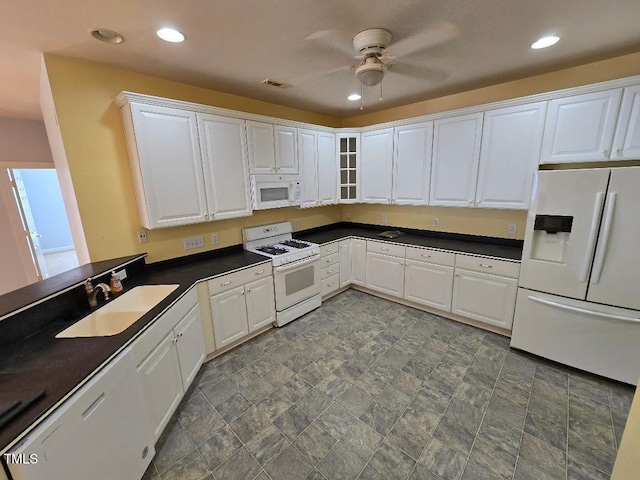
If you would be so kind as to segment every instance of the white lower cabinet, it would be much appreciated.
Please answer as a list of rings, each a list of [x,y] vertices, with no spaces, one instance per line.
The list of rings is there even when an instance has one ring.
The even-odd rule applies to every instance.
[[[404,283],[404,298],[410,301],[445,311],[451,311],[452,293],[453,286],[454,270],[452,266],[441,265],[413,260],[406,260]]]
[[[365,286],[366,282],[366,241],[358,239],[350,239],[351,261],[351,283],[356,285]]]
[[[116,479],[136,479],[141,478],[154,455],[154,439],[145,412],[145,406],[130,349],[126,349],[37,427],[13,450],[10,454],[37,455],[37,463],[28,464],[10,463],[9,469],[13,478],[17,480],[85,479],[95,478]]]
[[[205,357],[205,349],[199,305],[195,305],[176,327],[174,331],[182,381],[185,391],[186,391],[193,381],[203,362]]]
[[[339,273],[340,288],[348,286],[351,282],[351,240],[347,239],[339,242],[339,257],[340,275]]]
[[[404,285],[404,259],[402,258],[385,255],[371,252],[367,252],[366,263],[366,287],[370,289],[378,291],[398,297],[403,297]]]
[[[275,321],[275,296],[272,272],[270,267],[260,266],[250,268],[209,281],[210,302],[216,348],[219,349],[227,346],[239,340],[257,330],[271,324]],[[251,277],[257,279],[250,281]]]
[[[456,268],[454,282],[452,306],[451,311],[456,314],[505,329],[510,330],[512,326],[517,290],[517,279]]]

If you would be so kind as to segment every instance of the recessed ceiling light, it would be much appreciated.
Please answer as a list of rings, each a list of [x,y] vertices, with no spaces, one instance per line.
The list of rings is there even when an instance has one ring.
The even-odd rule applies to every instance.
[[[361,99],[361,95],[357,94],[358,93],[353,93],[348,96],[347,99],[351,101],[356,101]]]
[[[89,28],[88,33],[96,39],[108,43],[115,44],[119,44],[125,41],[124,37],[120,34],[114,31],[108,29],[100,28],[90,29]]]
[[[162,28],[156,32],[158,37],[166,41],[174,43],[178,43],[184,41],[184,35],[178,31],[174,29],[170,28]]]
[[[560,38],[556,36],[547,36],[539,39],[531,45],[532,50],[533,49],[539,49],[546,48],[555,44],[559,41]]]

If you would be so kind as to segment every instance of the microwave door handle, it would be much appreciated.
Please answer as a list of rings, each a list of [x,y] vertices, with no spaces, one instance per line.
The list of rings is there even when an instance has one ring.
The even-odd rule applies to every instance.
[[[594,260],[594,265],[591,280],[591,284],[597,284],[600,279],[603,267],[611,229],[617,195],[617,193],[613,192],[608,194],[607,198],[606,211],[603,221],[603,229],[600,237],[600,244],[598,246]]]
[[[580,282],[585,282],[588,280],[588,276],[591,265],[591,261],[593,257],[601,214],[604,201],[604,192],[598,192],[596,195],[594,208],[587,241],[587,245],[585,249],[585,256],[579,278]]]

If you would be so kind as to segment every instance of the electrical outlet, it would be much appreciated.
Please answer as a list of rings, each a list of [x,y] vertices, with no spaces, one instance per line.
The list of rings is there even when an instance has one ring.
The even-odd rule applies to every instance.
[[[183,241],[184,249],[187,250],[200,248],[204,247],[204,238],[202,235],[200,236],[184,238]]]
[[[346,212],[345,217],[347,218],[345,219],[349,219],[351,218],[351,214],[350,212]]]
[[[296,230],[299,226],[299,221],[298,219],[294,219],[292,222],[293,226],[293,228],[296,228]]]
[[[515,224],[509,224],[508,229],[508,233],[511,234],[516,234],[517,230],[517,225]]]
[[[386,214],[382,214],[381,217],[381,222],[385,224],[387,223],[387,216]]]
[[[138,232],[138,237],[139,243],[146,243],[148,242],[148,238],[147,233],[145,230],[141,230],[139,231]]]
[[[122,270],[115,272],[115,276],[121,281],[127,278],[127,274],[126,269],[122,269]]]
[[[211,243],[212,245],[216,245],[219,243],[218,234],[216,233],[212,233],[210,236]]]
[[[433,225],[434,227],[438,227],[439,225],[439,218],[437,217],[433,219]]]

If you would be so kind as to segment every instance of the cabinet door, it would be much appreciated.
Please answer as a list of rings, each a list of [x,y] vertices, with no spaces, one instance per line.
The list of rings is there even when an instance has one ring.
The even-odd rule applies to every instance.
[[[275,173],[276,168],[273,125],[260,122],[246,121],[248,151],[250,170],[250,174],[256,174]]]
[[[340,282],[340,288],[343,288],[351,283],[351,240],[343,240],[339,242],[339,245]]]
[[[429,184],[431,168],[433,129],[433,122],[428,122],[395,128],[395,138],[393,170],[393,203],[411,205],[427,205],[429,197]]]
[[[339,203],[354,203],[359,201],[360,197],[360,133],[343,133],[336,135],[337,143],[337,155],[339,163],[338,193]]]
[[[148,229],[203,222],[207,220],[207,207],[203,169],[199,145],[196,113],[178,109],[130,103],[134,131],[127,141],[136,143],[136,149],[130,144],[130,153],[137,151],[138,166],[132,164],[132,171],[136,184],[141,223]]]
[[[175,337],[172,330],[138,367],[138,372],[143,389],[143,395],[149,419],[153,432],[156,441],[168,423],[183,397],[184,392],[178,356],[175,346]]]
[[[313,207],[318,205],[318,184],[319,178],[317,160],[317,136],[316,132],[300,129],[298,132],[298,141],[300,165],[302,176],[302,202],[301,207]]]
[[[370,252],[367,252],[366,277],[366,287],[378,291],[402,298],[404,289],[404,259]]]
[[[297,133],[297,128],[275,125],[274,128],[276,171],[280,174],[298,174],[298,169]]]
[[[640,84],[632,87],[628,87],[624,89],[621,106],[615,133],[611,155],[611,160],[617,160],[636,159],[640,158]]]
[[[451,307],[453,283],[453,267],[421,262],[410,260],[406,260],[404,288],[404,298],[417,303],[446,311],[451,311]]]
[[[553,100],[549,102],[545,127],[541,159],[541,164],[598,161],[609,159],[611,144],[621,96],[622,89],[616,89]]]
[[[249,334],[248,329],[247,315],[245,297],[245,287],[241,286],[231,290],[211,297],[211,307],[216,347],[221,348]]]
[[[250,283],[245,286],[248,327],[250,333],[271,324],[276,321],[275,311],[274,290],[273,277],[271,276]]]
[[[175,328],[176,343],[180,366],[182,381],[185,392],[189,388],[205,359],[205,348],[203,331],[199,305],[195,305],[185,316]]]
[[[474,203],[476,188],[482,126],[482,113],[460,116],[434,121],[434,137],[430,192],[430,205],[471,207]]]
[[[351,239],[350,249],[351,251],[351,283],[362,286],[365,286],[366,282],[366,241],[358,239]]]
[[[337,203],[337,181],[336,148],[336,138],[335,134],[322,132],[317,132],[318,172],[318,204],[323,205],[333,204]]]
[[[452,312],[462,316],[510,330],[512,326],[517,289],[517,279],[480,273],[456,268],[455,273],[452,306]]]
[[[547,102],[538,103],[495,110],[486,112],[484,117],[478,181],[475,206],[485,208],[528,209],[533,176],[538,167]]]
[[[208,205],[209,211],[212,215],[212,219],[218,220],[252,215],[249,185],[248,168],[248,157],[245,136],[245,121],[236,119],[210,115],[198,114],[198,120],[201,143],[202,156],[205,167]]]
[[[391,203],[392,185],[393,137],[393,129],[386,129],[363,133],[362,136],[361,200],[364,203],[381,203],[386,204]]]

